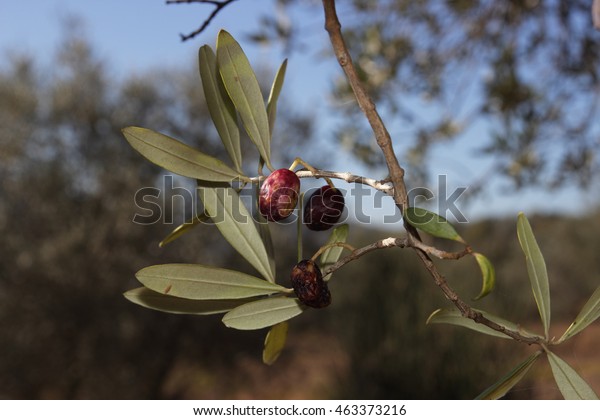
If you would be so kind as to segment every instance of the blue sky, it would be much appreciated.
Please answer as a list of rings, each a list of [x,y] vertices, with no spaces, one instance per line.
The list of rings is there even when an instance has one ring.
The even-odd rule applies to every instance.
[[[279,50],[253,46],[243,42],[244,35],[256,29],[261,15],[274,11],[274,0],[241,0],[232,4],[219,15],[202,35],[190,42],[181,43],[179,33],[193,31],[213,9],[208,5],[176,5],[166,6],[164,0],[114,0],[92,1],[70,0],[47,0],[43,1],[5,1],[0,4],[0,52],[21,51],[36,56],[44,63],[48,63],[61,38],[60,21],[69,16],[81,17],[85,24],[85,33],[116,75],[121,76],[158,67],[179,68],[190,65],[190,71],[196,72],[195,61],[198,47],[206,43],[214,45],[217,30],[224,27],[242,42],[253,63],[271,63],[273,71],[284,57]],[[328,48],[328,39],[322,25],[322,18],[317,8],[297,8],[292,19],[299,20],[306,36],[303,42],[307,48],[299,53],[295,53],[290,61],[283,94],[299,102],[299,106],[306,107],[322,115],[326,112],[335,112],[335,108],[327,108],[328,87],[340,71],[332,56],[316,60],[318,53]],[[551,192],[528,189],[515,193],[503,182],[492,180],[489,192],[471,203],[457,203],[470,220],[484,215],[515,216],[519,211],[534,212],[576,212],[599,204],[596,195],[580,191],[573,187]],[[466,152],[469,143],[489,134],[484,128],[477,128],[460,141],[434,149],[432,166],[440,173],[447,174],[449,186],[467,186],[485,173],[491,162]],[[372,174],[349,156],[344,156],[329,169],[350,171],[377,178],[381,173]],[[320,138],[331,137],[327,119],[321,119],[318,131]],[[392,127],[392,137],[400,137],[412,134]],[[374,215],[391,212],[393,207],[391,203],[380,210],[374,211]]]

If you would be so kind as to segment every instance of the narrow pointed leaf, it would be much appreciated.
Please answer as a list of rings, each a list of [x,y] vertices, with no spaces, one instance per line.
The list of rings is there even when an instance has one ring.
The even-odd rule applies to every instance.
[[[273,276],[272,279],[267,278],[268,281],[275,282],[276,272],[276,267],[275,252],[271,234],[269,226],[266,220],[259,214],[258,218],[263,220],[258,220],[258,230],[266,250],[270,269]]]
[[[217,69],[216,56],[212,50],[207,44],[199,49],[199,70],[206,100],[211,117],[219,135],[237,171],[242,173],[242,157],[240,145],[240,136],[235,108],[223,85],[222,79]]]
[[[218,68],[225,87],[235,107],[250,138],[256,146],[268,167],[271,167],[270,160],[270,133],[268,119],[263,96],[255,74],[245,54],[239,44],[228,32],[221,30],[218,35],[216,56]]]
[[[274,275],[264,243],[251,215],[242,201],[238,193],[232,188],[228,186],[216,186],[200,185],[199,189],[200,197],[207,212],[225,239],[253,266],[270,282],[274,283]]]
[[[517,227],[517,232],[520,245],[525,255],[528,273],[533,293],[540,315],[544,328],[546,339],[548,335],[551,314],[550,309],[550,301],[549,284],[545,261],[535,238],[528,220],[523,213],[519,213]]]
[[[596,320],[600,315],[600,287],[598,287],[591,296],[573,322],[568,328],[558,342],[562,342],[574,336]]]
[[[449,308],[447,309],[438,309],[432,313],[426,322],[428,324],[442,323],[460,326],[482,333],[501,338],[509,339],[510,337],[502,333],[492,329],[484,325],[462,316],[458,309],[454,308]],[[515,331],[523,335],[531,337],[542,337],[529,331],[512,322],[473,307],[474,310],[483,314],[488,319],[509,330]]]
[[[210,219],[206,213],[201,214],[193,217],[189,220],[182,224],[178,226],[171,232],[159,243],[159,247],[163,247],[177,239],[190,231],[195,227],[205,222]]]
[[[449,222],[441,216],[429,211],[428,210],[414,207],[410,207],[406,209],[404,217],[407,223],[420,230],[433,236],[441,238],[448,239],[464,243],[464,241]]]
[[[225,313],[252,300],[252,298],[248,299],[203,300],[195,300],[165,295],[151,290],[145,287],[140,287],[124,293],[125,298],[134,303],[143,307],[167,313],[201,315],[210,315],[214,314]]]
[[[194,264],[165,264],[147,267],[136,273],[136,278],[146,287],[156,292],[168,295],[190,299],[208,300],[221,299],[237,299],[255,296],[267,295],[280,292],[285,292],[289,290],[280,286],[247,274],[231,270]]]
[[[331,265],[336,263],[339,259],[344,249],[345,248],[339,247],[333,247],[329,248],[321,254],[320,263],[322,271]],[[339,243],[345,243],[349,232],[349,224],[342,224],[334,228],[326,244]],[[326,281],[330,280],[332,274],[328,274],[324,279]]]
[[[478,296],[473,299],[478,300],[489,294],[494,288],[495,284],[495,271],[494,267],[491,263],[488,258],[481,254],[477,253],[473,253],[473,255],[476,259],[482,273],[482,287],[481,291]]]
[[[271,326],[290,319],[302,313],[305,309],[298,299],[287,297],[273,297],[249,303],[236,308],[226,314],[223,318],[224,324],[228,327],[243,330],[250,330],[259,329]]]
[[[553,353],[549,351],[547,351],[548,360],[550,364],[553,375],[560,391],[565,399],[570,400],[597,400],[598,396],[581,376],[563,360]]]
[[[258,224],[258,230],[262,241],[265,247],[267,254],[271,271],[273,274],[273,282],[275,282],[276,272],[275,250],[273,242],[272,237],[268,223],[265,217],[258,211],[255,212]],[[259,185],[255,183],[255,194],[256,192],[255,200],[258,200]]]
[[[541,351],[537,351],[528,358],[513,369],[478,396],[475,398],[479,400],[494,400],[502,398],[509,391],[524,377],[542,353]]]
[[[278,70],[272,85],[270,93],[267,104],[267,111],[270,133],[272,137],[273,134],[274,126],[276,119],[277,107],[277,103],[283,84],[285,76],[287,65],[287,59],[285,59]]]
[[[155,131],[139,127],[128,127],[123,129],[123,133],[130,145],[147,159],[155,164],[176,174],[196,179],[229,182],[243,176],[220,160],[205,154],[175,139]]]
[[[285,346],[288,330],[288,322],[282,322],[272,326],[265,339],[263,354],[263,362],[268,365],[272,365],[278,358]]]

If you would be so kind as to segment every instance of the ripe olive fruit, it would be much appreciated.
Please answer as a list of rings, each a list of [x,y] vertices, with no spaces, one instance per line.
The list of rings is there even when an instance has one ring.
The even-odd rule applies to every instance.
[[[283,168],[274,171],[266,178],[261,187],[259,193],[259,211],[267,220],[273,222],[282,220],[288,217],[294,210],[297,203],[300,186],[300,181],[295,173],[287,169]]]
[[[322,308],[328,306],[331,302],[331,295],[326,282],[324,282],[320,268],[311,260],[302,260],[292,268],[291,279],[292,286],[299,300],[306,305],[315,308]]]
[[[310,229],[314,231],[321,231],[329,229],[337,223],[343,212],[345,205],[344,197],[339,189],[333,188],[329,185],[325,185],[316,191],[310,196],[305,205],[303,215],[303,223]]]

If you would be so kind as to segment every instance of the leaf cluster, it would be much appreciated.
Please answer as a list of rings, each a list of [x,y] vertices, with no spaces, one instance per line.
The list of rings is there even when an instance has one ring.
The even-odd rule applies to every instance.
[[[482,315],[508,330],[516,331],[525,336],[538,339],[542,349],[537,351],[489,388],[482,393],[478,398],[485,399],[495,399],[503,397],[508,391],[522,379],[542,353],[546,353],[556,382],[561,392],[566,399],[594,399],[598,398],[589,385],[580,377],[578,373],[552,351],[549,347],[558,345],[571,338],[600,317],[600,287],[595,291],[568,328],[560,338],[556,339],[550,336],[549,332],[551,315],[550,308],[550,288],[545,261],[536,240],[528,220],[523,213],[519,213],[517,228],[519,242],[524,253],[533,296],[536,303],[542,324],[543,336],[533,333],[514,323],[492,314],[477,310]],[[470,319],[464,318],[460,312],[455,309],[440,309],[431,314],[427,323],[444,323],[462,326],[486,334],[502,338],[508,338],[505,334],[500,333]]]
[[[125,297],[138,305],[165,312],[201,315],[224,313],[223,321],[226,326],[242,330],[257,329],[274,326],[266,337],[264,358],[265,363],[273,363],[282,349],[287,331],[285,321],[302,313],[306,308],[293,294],[293,290],[278,285],[276,281],[274,249],[266,221],[259,215],[255,216],[249,211],[238,193],[248,183],[257,182],[244,174],[238,121],[259,153],[258,171],[260,177],[264,165],[271,170],[271,139],[277,113],[277,103],[283,84],[287,64],[285,60],[275,76],[266,106],[258,81],[248,59],[237,41],[224,29],[218,34],[216,54],[207,44],[199,49],[199,70],[203,88],[211,118],[233,166],[167,135],[146,128],[128,127],[123,130],[124,136],[132,147],[151,162],[173,173],[195,179],[200,198],[204,206],[204,212],[178,227],[162,241],[160,245],[166,245],[208,220],[212,220],[228,243],[259,272],[263,279],[237,271],[203,265],[167,264],[147,267],[139,271],[135,276],[145,286],[125,293]],[[342,251],[334,246],[322,257],[322,264],[327,265],[335,264]],[[333,244],[344,241],[347,234],[347,224],[333,231]]]

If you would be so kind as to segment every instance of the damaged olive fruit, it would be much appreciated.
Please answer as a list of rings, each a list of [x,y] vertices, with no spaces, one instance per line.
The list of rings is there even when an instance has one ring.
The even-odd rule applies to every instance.
[[[337,223],[343,212],[345,204],[344,198],[340,190],[329,185],[325,185],[313,193],[307,201],[303,213],[303,222],[310,230],[317,231],[321,231],[329,229]]]
[[[306,305],[315,308],[322,308],[328,306],[331,302],[331,295],[326,282],[324,282],[320,268],[311,260],[303,260],[294,266],[291,273],[291,280],[292,286],[299,300]]]
[[[300,186],[300,180],[294,172],[284,168],[276,170],[269,175],[261,186],[259,193],[259,212],[269,221],[275,222],[287,218],[294,210],[297,203]]]

